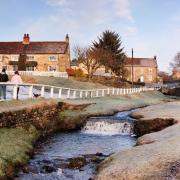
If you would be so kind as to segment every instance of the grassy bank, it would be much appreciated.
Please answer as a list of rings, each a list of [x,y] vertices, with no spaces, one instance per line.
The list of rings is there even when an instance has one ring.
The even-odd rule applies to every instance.
[[[30,153],[33,149],[33,145],[36,141],[38,139],[39,135],[38,131],[32,126],[31,126],[26,129],[24,128],[8,128],[10,129],[4,128],[0,129],[0,179],[4,179],[8,177],[13,177],[15,172],[14,168],[24,164],[28,162],[29,157],[28,153]]]
[[[158,92],[144,92],[139,94],[134,94],[126,96],[119,96],[99,98],[87,100],[65,100],[63,103],[62,109],[59,113],[59,118],[56,123],[57,124],[56,129],[59,129],[59,131],[70,130],[74,130],[80,128],[84,124],[88,117],[93,116],[106,115],[110,115],[116,112],[145,106],[153,104],[157,104],[166,102],[171,100]],[[41,134],[37,129],[32,126],[26,126],[15,128],[4,128],[0,129],[0,179],[9,176],[13,175],[14,171],[14,167],[16,167],[22,164],[26,163],[29,158],[28,153],[33,149],[33,145]],[[0,107],[0,112],[7,111],[14,111],[20,109],[31,107],[38,107],[42,104],[43,105],[49,102],[49,100],[39,99],[33,100],[19,101],[5,102],[1,102]]]
[[[85,82],[79,81],[71,78],[65,79],[66,78],[49,77],[43,78],[45,77],[37,76],[24,76],[23,79],[24,82],[31,83],[42,84],[55,86],[62,87],[77,89],[94,89],[103,88],[107,88],[107,86],[100,84],[101,83]]]

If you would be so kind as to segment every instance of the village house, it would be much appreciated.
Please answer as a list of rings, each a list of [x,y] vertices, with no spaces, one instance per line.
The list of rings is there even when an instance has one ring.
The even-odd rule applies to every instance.
[[[125,67],[127,70],[128,71],[126,79],[129,81],[139,82],[152,83],[157,82],[157,78],[158,68],[156,57],[152,58],[133,58],[133,61],[132,58],[127,57],[125,63]],[[102,65],[99,69],[98,68],[94,74],[96,76],[111,76],[112,74],[111,72],[107,73],[105,73],[105,69]],[[80,68],[80,70],[81,68],[86,75],[87,73],[87,71],[82,63],[80,64],[79,64],[75,61],[71,63],[71,68],[76,69]]]
[[[175,67],[177,68],[174,68],[172,75],[172,79],[175,80],[180,80],[180,67]]]
[[[70,51],[69,38],[67,34],[65,40],[66,41],[46,41],[36,42],[32,42],[31,43],[29,34],[24,34],[24,36],[22,42],[0,42],[0,69],[4,68],[8,71],[14,71],[19,69],[21,71],[25,71],[52,72],[66,72],[66,69],[70,67]],[[20,61],[20,57],[21,57],[23,56],[25,57],[25,61]],[[25,63],[23,67],[21,63]],[[18,68],[21,66],[21,69]]]
[[[133,58],[133,61],[132,58],[127,58],[126,64],[125,66],[128,71],[128,75],[127,80],[137,82],[153,83],[157,82],[158,70],[158,68],[156,56],[153,58]]]

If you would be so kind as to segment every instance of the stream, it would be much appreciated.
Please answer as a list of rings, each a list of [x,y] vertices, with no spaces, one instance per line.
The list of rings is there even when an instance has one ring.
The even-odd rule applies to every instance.
[[[133,133],[133,124],[134,120],[129,116],[132,111],[125,111],[117,113],[113,116],[101,117],[93,117],[89,119],[84,127],[80,131],[68,133],[58,133],[48,139],[36,153],[34,157],[29,162],[27,166],[23,167],[15,179],[18,180],[92,180],[96,173],[96,169],[98,165],[107,157],[114,153],[130,148],[135,145],[136,139]]]

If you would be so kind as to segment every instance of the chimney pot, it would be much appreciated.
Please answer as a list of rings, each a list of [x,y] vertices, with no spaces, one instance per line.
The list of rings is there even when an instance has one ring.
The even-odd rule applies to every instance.
[[[28,44],[30,43],[30,38],[29,34],[24,34],[23,40],[23,44],[27,45]]]

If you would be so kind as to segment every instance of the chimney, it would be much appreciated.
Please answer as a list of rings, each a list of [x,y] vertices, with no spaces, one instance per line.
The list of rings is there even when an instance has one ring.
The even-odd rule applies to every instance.
[[[30,43],[30,39],[29,34],[24,34],[23,40],[23,44],[26,45],[28,45]]]
[[[157,60],[157,56],[154,56],[154,60]]]
[[[67,33],[66,36],[65,40],[68,44],[69,42],[69,35]]]

